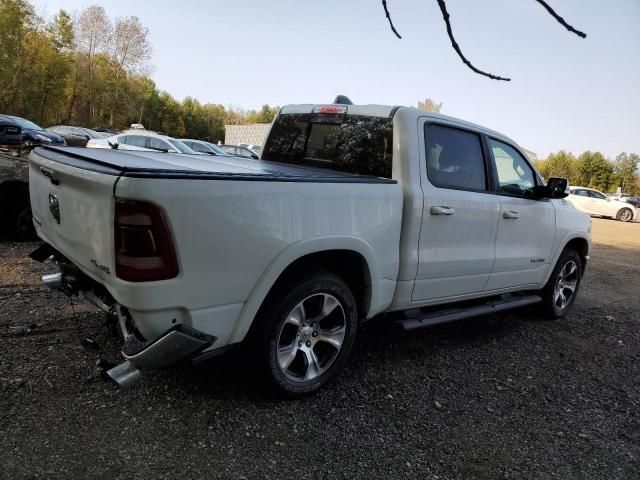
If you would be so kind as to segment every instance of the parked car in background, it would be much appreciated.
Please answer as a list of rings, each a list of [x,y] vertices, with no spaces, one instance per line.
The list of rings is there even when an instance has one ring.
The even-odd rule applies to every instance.
[[[119,133],[119,131],[113,128],[106,126],[98,126],[91,129],[93,130],[100,133],[104,134],[108,136],[114,135]]]
[[[168,136],[145,130],[128,130],[117,135],[102,139],[92,139],[87,144],[87,148],[116,148],[121,150],[156,151],[169,153],[186,154],[199,154],[193,150],[179,140]]]
[[[221,145],[220,148],[230,155],[255,159],[259,159],[259,155],[251,150],[245,147],[234,145]]]
[[[640,196],[631,196],[623,198],[621,200],[632,205],[637,209],[640,209]]]
[[[258,145],[242,143],[237,144],[239,147],[243,147],[248,149],[255,153],[256,155],[261,156],[262,152],[262,146]]]
[[[36,230],[45,245],[31,257],[44,260],[54,254],[56,272],[42,278],[45,284],[70,294],[84,292],[89,300],[117,316],[122,333],[124,362],[106,373],[121,384],[129,384],[140,376],[139,368],[162,368],[189,359],[198,362],[243,341],[257,376],[287,395],[302,395],[319,389],[345,366],[362,322],[387,312],[382,319],[397,322],[407,330],[538,303],[551,319],[565,316],[574,304],[589,257],[591,219],[565,202],[567,179],[550,178],[546,184],[516,142],[499,133],[461,120],[408,107],[336,104],[283,106],[274,122],[259,163],[236,157],[192,157],[151,153],[136,156],[115,151],[96,152],[89,149],[36,149],[30,156],[30,189]]]
[[[55,133],[47,131],[33,122],[20,117],[8,115],[0,115],[0,123],[6,132],[7,127],[20,128],[19,139],[21,147],[28,149],[41,145],[65,145],[65,140],[61,136]]]
[[[223,150],[218,146],[212,143],[200,140],[190,139],[178,139],[182,142],[196,152],[201,153],[212,155],[216,155],[229,156],[229,154]]]
[[[79,146],[84,147],[90,139],[100,139],[107,138],[108,135],[106,135],[88,128],[62,125],[58,125],[45,129],[48,131],[56,134],[64,138],[65,142],[70,146]]]
[[[631,204],[623,201],[613,199],[598,191],[590,188],[577,186],[570,186],[570,195],[566,198],[573,206],[582,211],[591,215],[613,218],[625,222],[627,222],[637,218],[638,212],[636,208]]]

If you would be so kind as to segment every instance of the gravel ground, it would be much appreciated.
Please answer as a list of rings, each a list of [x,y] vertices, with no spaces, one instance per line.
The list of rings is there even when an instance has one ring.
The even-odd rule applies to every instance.
[[[94,365],[97,358],[118,360],[118,343],[102,325],[103,315],[84,304],[71,305],[65,296],[42,288],[38,277],[48,269],[25,258],[36,244],[0,244],[0,479],[48,479],[249,478],[383,478],[470,479],[523,478],[640,479],[640,225],[594,219],[594,251],[574,312],[562,321],[541,321],[533,311],[521,311],[405,333],[385,322],[372,322],[361,331],[349,370],[316,396],[298,401],[277,401],[238,374],[231,357],[223,357],[196,368],[147,373],[142,381],[126,391],[101,380]],[[99,341],[99,351],[82,346],[80,340],[88,335]]]

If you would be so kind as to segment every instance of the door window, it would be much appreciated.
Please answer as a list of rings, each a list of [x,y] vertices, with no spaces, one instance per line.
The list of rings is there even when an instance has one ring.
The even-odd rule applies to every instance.
[[[201,153],[210,153],[209,149],[205,146],[201,144],[197,143],[189,143],[191,144],[186,144],[195,151]]]
[[[589,196],[587,191],[583,189],[578,189],[571,191],[572,194],[583,197],[587,197]]]
[[[588,192],[590,197],[593,198],[597,199],[606,200],[607,198],[605,195],[597,191],[591,190],[589,191]]]
[[[122,143],[124,143],[128,145],[139,147],[146,147],[147,137],[138,135],[127,135],[123,141],[122,139]]]
[[[427,164],[427,172],[430,182],[437,187],[453,189],[470,190],[486,190],[486,183],[485,166],[480,134],[441,125],[426,124],[425,129]]]
[[[157,138],[150,137],[149,140],[149,148],[160,151],[167,151],[172,150],[169,144],[162,140]]]
[[[500,192],[512,195],[517,195],[524,196],[530,189],[536,185],[535,175],[532,168],[520,153],[508,144],[489,138],[489,146],[492,152],[498,179]]]

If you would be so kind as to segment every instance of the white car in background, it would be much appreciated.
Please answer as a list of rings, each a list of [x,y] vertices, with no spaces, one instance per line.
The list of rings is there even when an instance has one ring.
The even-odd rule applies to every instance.
[[[135,129],[133,130],[128,130],[119,134],[103,139],[93,139],[88,142],[86,148],[102,148],[106,149],[113,148],[120,150],[151,151],[184,154],[190,154],[199,155],[199,153],[194,151],[182,142],[174,138],[149,131]]]
[[[598,191],[590,188],[577,186],[570,186],[570,195],[566,198],[573,206],[582,211],[591,215],[613,218],[625,222],[637,219],[638,215],[637,209],[631,204],[609,197]]]

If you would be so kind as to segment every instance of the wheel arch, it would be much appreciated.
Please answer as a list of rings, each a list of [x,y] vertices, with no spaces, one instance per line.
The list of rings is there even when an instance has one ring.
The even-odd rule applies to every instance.
[[[575,251],[579,254],[581,260],[582,266],[582,272],[586,267],[586,262],[588,258],[589,252],[589,245],[588,241],[584,238],[580,237],[574,237],[566,243],[564,247],[561,251],[563,251],[566,249],[571,249]]]
[[[547,283],[560,256],[566,248],[570,248],[576,251],[580,255],[583,273],[585,269],[591,247],[591,243],[589,238],[583,231],[572,231],[567,234],[559,245],[550,263],[542,285]]]
[[[29,195],[29,186],[28,182],[20,181],[22,180],[7,180],[0,183],[0,199],[4,199],[7,195],[24,194]]]
[[[325,237],[298,242],[289,246],[276,257],[265,271],[254,287],[242,310],[228,343],[236,343],[243,340],[262,307],[268,300],[270,294],[275,293],[280,285],[293,275],[299,275],[310,269],[325,270],[340,276],[348,284],[356,298],[361,318],[367,317],[373,306],[379,303],[379,288],[378,267],[375,255],[371,247],[364,240],[354,237]]]
[[[3,206],[16,204],[16,196],[24,196],[25,201],[30,203],[29,192],[29,183],[15,179],[11,180],[7,180],[0,183],[0,222],[4,222],[9,211]],[[0,230],[4,230],[5,225],[0,225]]]

